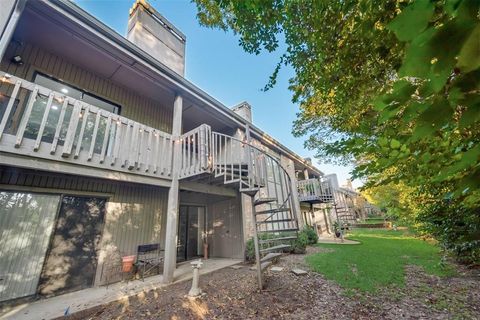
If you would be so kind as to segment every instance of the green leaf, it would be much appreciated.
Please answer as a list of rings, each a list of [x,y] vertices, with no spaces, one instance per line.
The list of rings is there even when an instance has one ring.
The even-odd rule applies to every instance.
[[[480,146],[477,145],[473,148],[463,153],[460,160],[454,164],[446,168],[437,175],[434,180],[437,181],[442,181],[455,174],[470,167],[477,165],[480,159]]]
[[[434,55],[434,54],[429,46],[429,42],[437,30],[430,28],[421,34],[412,41],[407,49],[403,63],[399,71],[399,75],[402,77],[409,76],[423,78],[428,78],[430,73],[431,65],[431,61]]]
[[[409,41],[413,39],[425,29],[433,15],[434,11],[434,5],[430,1],[424,0],[418,0],[405,8],[402,12],[387,25],[388,29],[394,32],[397,37],[400,41]]]
[[[443,126],[448,123],[452,120],[453,110],[448,103],[445,98],[438,99],[429,107],[418,117],[418,121],[412,136],[413,142],[420,139],[431,135],[438,130]]]
[[[480,95],[471,94],[461,101],[462,105],[466,106],[466,110],[463,112],[459,122],[460,128],[464,128],[468,127],[478,121],[480,121]]]
[[[401,144],[398,140],[394,139],[392,139],[390,143],[390,147],[393,149],[399,149],[401,145]]]
[[[387,146],[388,144],[388,140],[386,138],[382,137],[381,136],[378,140],[379,145],[383,147]]]
[[[447,22],[439,28],[432,27],[428,29],[413,40],[407,50],[403,64],[399,71],[399,75],[404,77],[407,76],[417,77],[430,80],[430,85],[434,92],[439,92],[445,85],[457,62],[456,58],[460,51],[463,44],[473,29],[477,25],[469,19],[462,19],[460,16]]]
[[[473,30],[468,38],[465,42],[462,48],[458,57],[457,67],[464,72],[468,72],[476,69],[480,67],[480,24],[477,24],[476,28]]]
[[[446,0],[445,6],[445,10],[450,16],[454,16],[456,15],[456,11],[461,0]]]

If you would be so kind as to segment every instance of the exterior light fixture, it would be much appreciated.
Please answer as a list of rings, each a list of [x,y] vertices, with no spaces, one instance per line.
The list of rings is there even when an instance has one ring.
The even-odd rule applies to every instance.
[[[24,63],[22,57],[19,55],[14,55],[16,56],[12,57],[11,62],[18,65],[23,65]]]
[[[65,88],[62,88],[60,91],[65,94],[69,93],[67,92],[69,91]]]

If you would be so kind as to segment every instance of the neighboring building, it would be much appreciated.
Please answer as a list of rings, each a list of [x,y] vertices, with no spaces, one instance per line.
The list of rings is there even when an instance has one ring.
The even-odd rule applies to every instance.
[[[203,244],[208,244],[209,257],[244,258],[245,242],[256,233],[295,232],[304,225],[297,193],[297,179],[320,178],[323,173],[252,124],[250,105],[243,103],[229,109],[184,78],[186,36],[144,1],[136,2],[130,14],[127,39],[119,35],[68,0],[2,0],[0,7],[0,302],[36,295],[51,296],[104,284],[111,275],[106,266],[124,256],[136,255],[140,245],[158,244],[164,255],[163,275],[165,282],[171,282],[176,263],[203,255]],[[328,202],[320,190],[319,200]],[[329,188],[325,182],[320,188]]]
[[[336,174],[328,174],[328,175],[309,177],[307,179],[298,181],[298,192],[301,205],[302,216],[306,224],[314,227],[319,235],[327,235],[333,233],[334,229],[333,226],[336,221],[343,223],[353,224],[363,220],[370,214],[374,214],[379,212],[377,208],[371,204],[358,192],[353,189],[350,179],[346,184],[340,188]]]

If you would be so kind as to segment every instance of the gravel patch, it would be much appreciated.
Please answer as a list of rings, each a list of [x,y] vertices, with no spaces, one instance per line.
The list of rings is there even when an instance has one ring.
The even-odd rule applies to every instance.
[[[200,285],[204,293],[200,298],[192,299],[186,296],[191,285],[190,281],[176,284],[163,289],[152,291],[146,294],[141,294],[127,300],[111,303],[71,315],[69,319],[264,319],[480,319],[480,278],[477,271],[461,269],[456,277],[442,278],[425,274],[419,267],[409,266],[406,270],[406,286],[401,288],[385,288],[373,294],[346,292],[335,283],[310,270],[305,261],[305,255],[288,255],[280,259],[276,266],[284,268],[283,272],[265,271],[266,285],[264,292],[257,290],[256,273],[246,266],[239,269],[226,268],[201,277]],[[307,274],[300,277],[289,271],[296,268],[306,270]],[[307,255],[328,250],[323,248],[313,247],[308,249]]]

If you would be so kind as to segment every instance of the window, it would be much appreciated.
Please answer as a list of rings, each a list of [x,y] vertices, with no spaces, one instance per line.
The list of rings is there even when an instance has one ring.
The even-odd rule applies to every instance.
[[[100,108],[113,113],[119,114],[120,108],[118,105],[76,88],[66,84],[61,81],[55,79],[39,73],[35,75],[34,83],[38,84],[49,89],[62,93],[68,96]]]
[[[67,96],[92,105],[104,110],[117,114],[120,112],[120,106],[100,98],[45,75],[37,73],[34,78],[34,83],[63,94]],[[24,138],[31,139],[36,139],[41,126],[42,119],[48,102],[48,97],[43,95],[39,95],[32,107],[32,110],[25,129]],[[53,142],[62,107],[62,103],[54,99],[47,117],[41,140],[48,143]],[[86,121],[85,129],[81,144],[81,149],[84,150],[89,147],[92,140],[95,122],[95,114],[91,113],[85,118],[82,112],[82,122]],[[60,129],[58,145],[63,146],[68,127],[73,110],[73,106],[68,104]],[[100,121],[95,142],[94,153],[100,153],[102,148],[106,126],[106,118],[102,117]],[[108,139],[107,146],[107,154],[111,154],[111,140],[115,135],[116,128],[112,126]],[[80,131],[81,125],[79,124],[75,135],[73,148],[75,148]],[[7,103],[0,98],[0,115],[4,109],[3,105]],[[22,112],[24,111],[28,97],[23,104]],[[16,133],[9,129],[9,133],[15,134]]]

